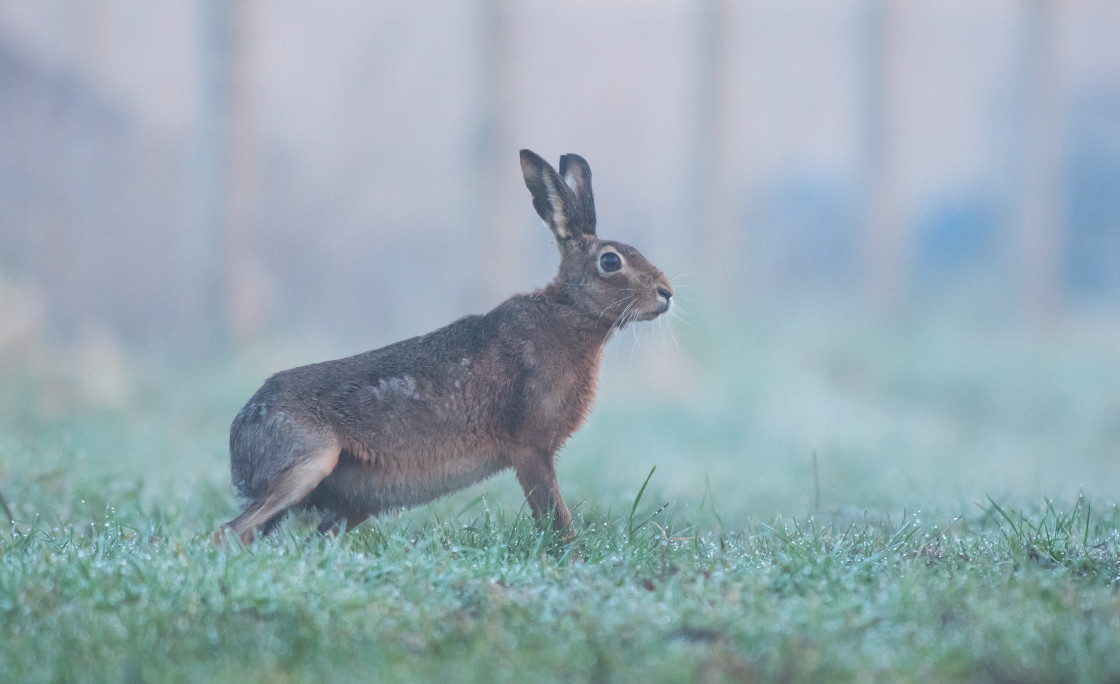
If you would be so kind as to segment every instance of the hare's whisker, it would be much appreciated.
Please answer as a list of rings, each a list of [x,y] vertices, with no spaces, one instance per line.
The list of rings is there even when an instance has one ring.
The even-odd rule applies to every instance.
[[[681,324],[691,328],[692,324],[688,320],[683,313],[679,313],[671,314],[670,322],[675,321]]]
[[[668,331],[669,335],[673,342],[676,349],[680,352],[681,347],[673,329],[672,325],[674,318],[672,317],[664,318],[663,325],[664,329]]]
[[[631,297],[624,296],[607,305],[600,314],[597,319],[597,322],[601,321],[606,312],[615,306],[620,304]]]

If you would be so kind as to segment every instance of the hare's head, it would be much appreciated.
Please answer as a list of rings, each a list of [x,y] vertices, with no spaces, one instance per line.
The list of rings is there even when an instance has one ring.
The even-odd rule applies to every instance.
[[[534,208],[555,236],[561,256],[561,263],[554,286],[569,299],[572,305],[605,324],[620,327],[632,320],[650,320],[669,310],[674,292],[669,280],[636,249],[623,243],[598,239],[596,235],[596,217],[589,164],[581,157],[574,154],[562,155],[558,172],[538,155],[528,150],[521,150],[521,165],[525,182],[532,195]]]

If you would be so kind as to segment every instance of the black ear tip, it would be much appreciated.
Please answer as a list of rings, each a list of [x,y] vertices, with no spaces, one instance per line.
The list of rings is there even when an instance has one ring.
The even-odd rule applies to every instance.
[[[570,168],[576,168],[585,175],[590,176],[590,169],[588,164],[584,158],[577,154],[570,153],[563,155],[560,159],[559,172],[561,176],[566,176]]]
[[[524,174],[540,175],[546,168],[550,168],[547,162],[541,157],[533,151],[526,149],[520,150],[520,164]]]

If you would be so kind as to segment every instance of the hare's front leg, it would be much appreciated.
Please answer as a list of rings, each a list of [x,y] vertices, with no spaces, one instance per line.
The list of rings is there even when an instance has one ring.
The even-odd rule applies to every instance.
[[[557,531],[570,538],[575,536],[570,514],[561,497],[555,472],[555,453],[548,450],[524,448],[509,454],[518,479],[534,516],[540,523],[551,519]]]

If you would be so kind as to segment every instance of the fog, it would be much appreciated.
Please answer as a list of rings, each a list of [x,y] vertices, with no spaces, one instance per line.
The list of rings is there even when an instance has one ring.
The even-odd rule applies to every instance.
[[[656,461],[663,493],[699,500],[709,490],[752,511],[818,506],[814,477],[827,505],[890,505],[896,492],[943,501],[993,495],[1114,496],[1120,465],[1120,179],[1120,5],[1110,0],[629,2],[185,2],[16,0],[0,4],[0,408],[0,433],[12,446],[0,480],[25,478],[35,457],[63,465],[79,450],[108,472],[129,468],[139,479],[222,482],[225,424],[264,377],[280,368],[363,351],[490,309],[508,295],[542,286],[556,274],[556,245],[535,214],[520,174],[517,150],[529,147],[554,162],[568,151],[584,156],[593,170],[600,236],[634,244],[675,280],[682,319],[626,330],[608,351],[599,412],[567,451],[572,473],[592,473],[606,491],[632,492]],[[120,444],[88,426],[108,421],[108,411]],[[216,390],[198,378],[223,378]]]

